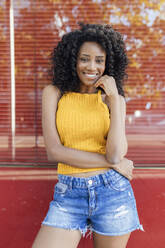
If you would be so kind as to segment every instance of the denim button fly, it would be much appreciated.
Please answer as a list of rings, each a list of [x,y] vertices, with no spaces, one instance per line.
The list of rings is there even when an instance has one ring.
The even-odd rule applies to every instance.
[[[90,185],[92,185],[92,180],[89,180],[88,183]]]

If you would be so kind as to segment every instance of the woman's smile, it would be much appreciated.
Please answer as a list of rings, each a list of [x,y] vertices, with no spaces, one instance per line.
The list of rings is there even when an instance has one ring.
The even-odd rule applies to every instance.
[[[106,54],[104,50],[98,43],[94,42],[84,42],[82,46],[80,48],[77,61],[77,73],[80,80],[81,90],[82,91],[86,90],[88,93],[88,89],[91,93],[92,88],[95,91],[94,85],[98,79],[102,76],[105,70],[105,68]]]
[[[85,77],[90,79],[94,79],[98,78],[98,75],[100,74],[96,73],[89,73],[83,72],[83,73]]]

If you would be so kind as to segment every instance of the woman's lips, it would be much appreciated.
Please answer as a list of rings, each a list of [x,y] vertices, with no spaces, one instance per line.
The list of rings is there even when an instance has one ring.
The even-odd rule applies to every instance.
[[[84,76],[90,79],[96,79],[98,76],[98,74],[94,73],[96,74],[88,73],[83,73],[83,75],[86,75]]]

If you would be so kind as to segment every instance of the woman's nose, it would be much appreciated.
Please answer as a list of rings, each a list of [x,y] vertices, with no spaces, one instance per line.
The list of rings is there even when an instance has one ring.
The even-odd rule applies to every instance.
[[[88,65],[88,67],[90,70],[94,70],[96,67],[95,61],[90,61]]]

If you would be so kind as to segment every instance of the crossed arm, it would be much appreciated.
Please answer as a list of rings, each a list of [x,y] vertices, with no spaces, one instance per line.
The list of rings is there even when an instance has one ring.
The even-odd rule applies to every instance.
[[[119,137],[121,144],[118,149],[116,149],[118,142],[114,142],[115,138],[115,134],[112,134],[115,126],[115,123],[118,122],[119,116],[115,116],[111,121],[111,127],[108,134],[106,149],[106,155],[90,152],[83,151],[66,147],[62,145],[59,137],[55,123],[56,123],[56,115],[57,105],[60,98],[60,92],[55,86],[49,85],[44,89],[42,99],[42,120],[43,134],[47,153],[48,159],[53,162],[59,162],[71,165],[76,167],[83,168],[92,168],[101,167],[105,168],[106,167],[113,168],[118,171],[129,179],[133,178],[132,177],[131,170],[132,165],[132,161],[125,158],[123,158],[126,152],[127,145],[124,136],[124,125],[123,127],[121,119],[118,124],[121,130],[117,135],[117,139]],[[121,111],[121,103],[117,105],[119,111]],[[125,118],[123,113],[122,118]],[[113,115],[113,113],[110,114]]]

